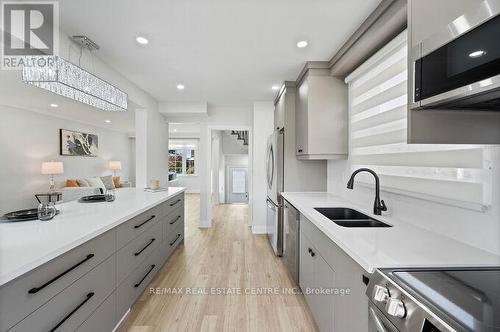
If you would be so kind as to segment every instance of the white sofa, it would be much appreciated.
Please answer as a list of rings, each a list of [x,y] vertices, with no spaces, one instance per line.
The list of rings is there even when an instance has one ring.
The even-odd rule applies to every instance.
[[[81,197],[91,195],[100,194],[101,192],[100,188],[94,187],[64,187],[60,189],[62,193],[62,200],[63,202],[67,202],[80,199]]]
[[[85,196],[92,195],[101,194],[101,189],[97,187],[71,187],[59,186],[59,190],[62,194],[62,201],[67,202],[77,200]],[[116,190],[132,186],[127,182],[121,182],[121,187]]]

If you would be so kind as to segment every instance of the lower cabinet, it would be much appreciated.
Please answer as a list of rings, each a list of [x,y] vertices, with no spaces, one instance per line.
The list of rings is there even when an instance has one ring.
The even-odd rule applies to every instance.
[[[0,332],[84,331],[89,332],[112,331],[116,325],[145,289],[169,257],[184,239],[184,194],[181,193],[88,242],[26,274],[0,287]]]
[[[315,247],[311,243],[304,233],[300,233],[301,250],[300,261],[300,274],[299,278],[301,288],[318,326],[321,331],[333,331],[334,327],[334,299],[330,292],[335,287],[334,278],[334,271],[326,262]]]
[[[339,332],[347,331],[352,332],[368,332],[368,300],[365,294],[366,288],[365,281],[369,274],[321,231],[301,214],[300,235],[300,246],[299,283],[309,307],[320,330]]]

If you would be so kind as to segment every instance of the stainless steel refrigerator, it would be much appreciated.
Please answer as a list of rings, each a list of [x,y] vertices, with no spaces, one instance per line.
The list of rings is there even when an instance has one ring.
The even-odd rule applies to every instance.
[[[282,256],[283,252],[282,238],[283,220],[283,201],[280,195],[283,191],[284,185],[284,133],[283,129],[278,129],[268,138],[267,149],[267,213],[266,226],[268,239],[276,255]]]

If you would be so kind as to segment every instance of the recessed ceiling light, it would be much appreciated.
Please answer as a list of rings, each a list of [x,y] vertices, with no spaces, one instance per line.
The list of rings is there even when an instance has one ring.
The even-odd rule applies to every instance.
[[[297,47],[300,48],[305,48],[308,44],[308,42],[304,40],[303,41],[299,41],[297,44]]]
[[[138,37],[136,37],[136,41],[140,44],[143,45],[147,45],[149,41],[148,40],[147,38],[140,36]]]
[[[486,54],[486,52],[482,50],[478,50],[471,52],[469,55],[469,57],[473,58],[477,58],[482,56]]]
[[[178,90],[184,90],[185,88],[186,87],[182,84],[177,84],[177,86],[176,86]]]
[[[279,90],[280,87],[277,85],[273,85],[272,88],[272,90],[276,91]]]
[[[177,132],[177,129],[173,129],[173,132]]]
[[[57,108],[60,106],[57,104],[53,103],[52,102],[49,106],[53,108]]]
[[[111,123],[111,120],[105,120],[105,123]]]

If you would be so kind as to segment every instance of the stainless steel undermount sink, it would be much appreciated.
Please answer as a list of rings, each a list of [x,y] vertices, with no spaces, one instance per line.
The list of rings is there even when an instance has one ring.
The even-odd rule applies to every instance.
[[[358,227],[393,227],[385,223],[381,222],[353,209],[347,208],[315,208],[316,212],[317,211],[340,226],[353,228]]]

